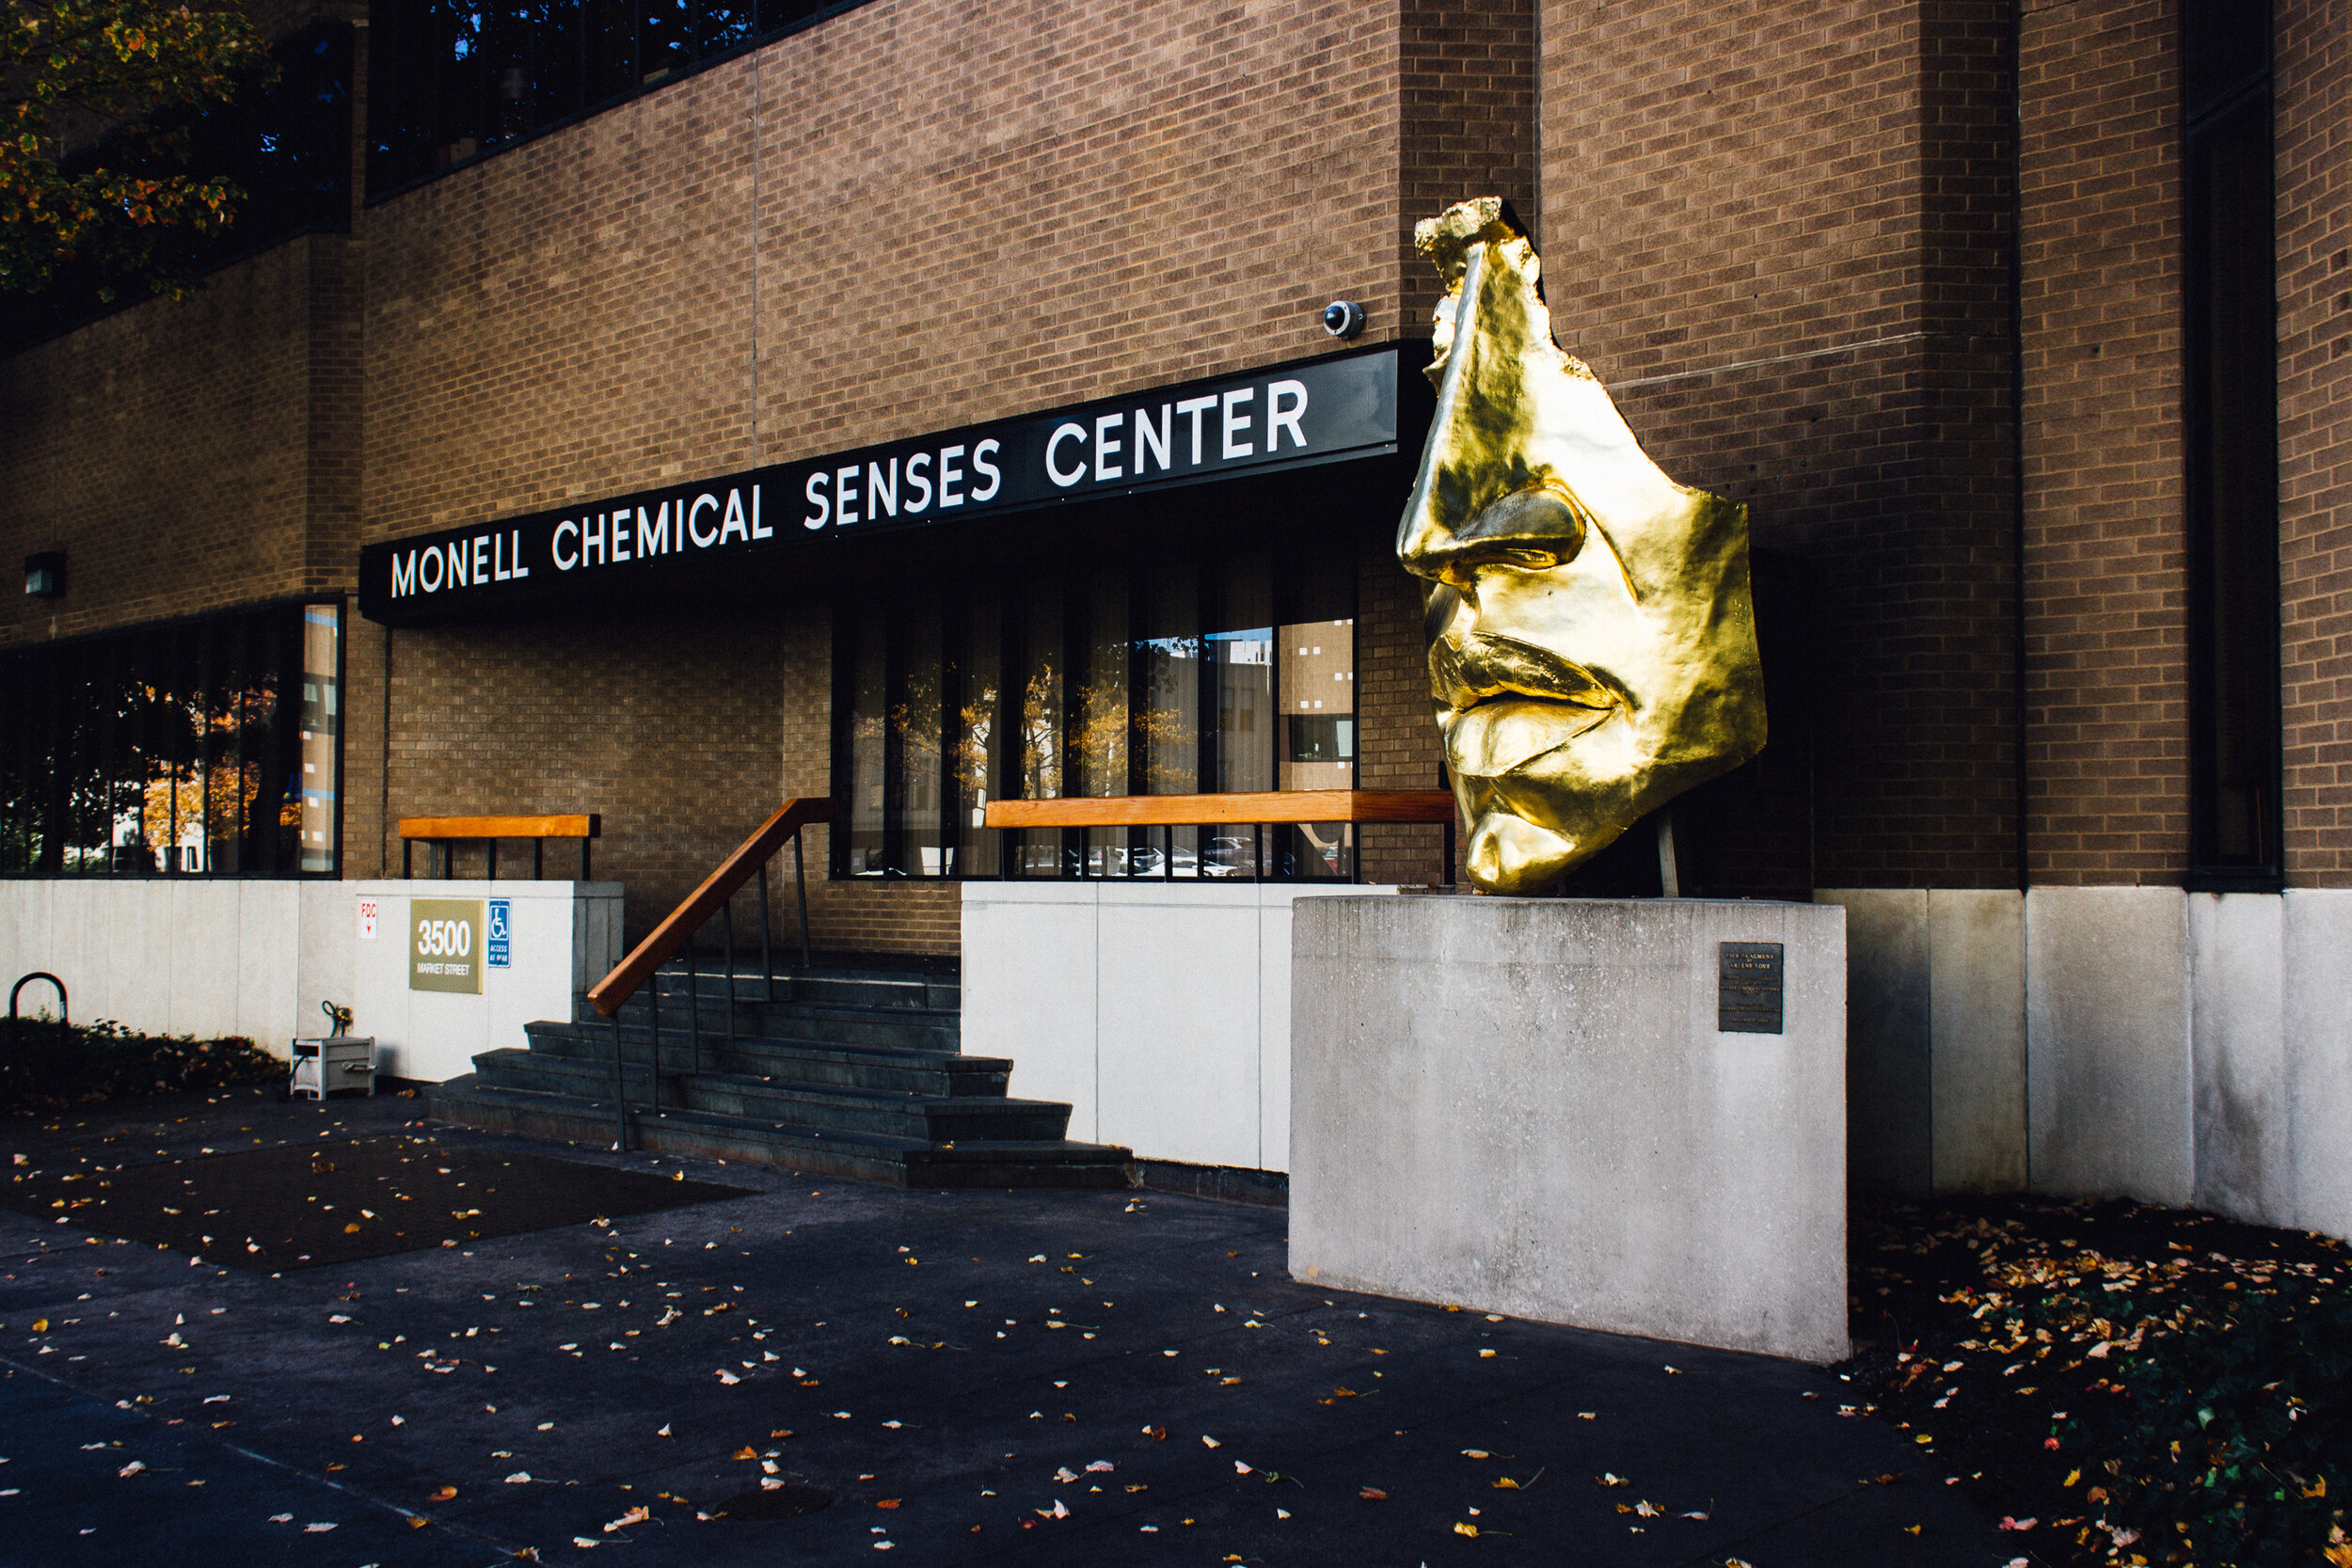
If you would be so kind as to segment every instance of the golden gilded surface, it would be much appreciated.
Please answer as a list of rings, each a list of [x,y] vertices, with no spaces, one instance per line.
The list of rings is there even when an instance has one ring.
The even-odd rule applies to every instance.
[[[1436,414],[1396,543],[1401,563],[1424,579],[1431,684],[1457,802],[1469,828],[1465,873],[1477,888],[1499,894],[1539,894],[1674,796],[1754,756],[1766,741],[1764,691],[1754,627],[1745,506],[1671,481],[1645,454],[1592,371],[1554,345],[1534,251],[1497,198],[1462,203],[1417,226],[1417,242],[1450,287],[1436,314]]]

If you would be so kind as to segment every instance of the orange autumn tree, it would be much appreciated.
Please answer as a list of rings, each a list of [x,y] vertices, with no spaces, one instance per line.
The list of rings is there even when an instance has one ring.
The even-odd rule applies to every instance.
[[[168,264],[166,241],[185,233],[213,234],[228,227],[246,193],[225,179],[188,168],[187,115],[231,98],[239,76],[268,66],[263,42],[242,12],[129,0],[0,0],[0,291],[37,292],[48,286],[63,264],[79,262],[97,274],[99,298],[111,301],[121,289],[181,297],[195,285]]]

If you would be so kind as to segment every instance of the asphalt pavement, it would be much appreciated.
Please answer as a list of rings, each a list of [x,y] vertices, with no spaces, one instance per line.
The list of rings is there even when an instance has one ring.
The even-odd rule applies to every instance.
[[[540,1562],[1175,1564],[1911,1564],[1997,1568],[2019,1554],[1929,1459],[1880,1421],[1853,1415],[1836,1373],[1784,1361],[1302,1287],[1286,1276],[1283,1213],[1145,1192],[908,1192],[757,1167],[532,1143],[415,1123],[420,1101],[388,1097],[280,1104],[269,1090],[116,1103],[0,1128],[14,1177],[40,1180],[296,1145],[420,1135],[475,1154],[526,1151],[745,1190],[679,1207],[268,1274],[82,1227],[72,1214],[0,1212],[0,1560],[57,1566],[152,1561],[485,1566],[533,1551]]]

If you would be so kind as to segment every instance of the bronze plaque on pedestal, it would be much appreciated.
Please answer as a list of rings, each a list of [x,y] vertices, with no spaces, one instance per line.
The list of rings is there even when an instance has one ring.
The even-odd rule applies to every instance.
[[[1719,1032],[1783,1033],[1783,943],[1725,942],[1719,943]]]

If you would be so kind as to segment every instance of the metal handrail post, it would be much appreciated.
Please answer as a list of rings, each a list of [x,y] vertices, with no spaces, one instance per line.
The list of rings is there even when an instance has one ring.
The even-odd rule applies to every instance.
[[[802,836],[797,831],[793,836],[800,918],[799,925],[803,972],[812,966],[805,884],[804,860]]]
[[[731,1047],[737,1042],[735,949],[732,923],[732,896],[722,906],[723,932],[726,970],[727,1024],[727,1037]]]
[[[613,1094],[616,1115],[616,1128],[615,1151],[626,1151],[628,1140],[628,1124],[625,1092],[625,1074],[621,1022],[616,1011],[612,1020],[613,1053]],[[658,1085],[658,1071],[655,1081]]]
[[[766,1001],[771,1004],[775,1001],[771,929],[771,908],[768,885],[769,863],[763,862],[758,871],[760,919],[760,930]]]
[[[652,1074],[652,1099],[655,1108],[659,1110],[659,1088],[660,1052],[659,1006],[660,977],[657,972],[647,986],[651,1027],[650,1058]],[[614,1015],[616,1023],[619,1016],[617,1009]]]
[[[698,1075],[700,1071],[699,1017],[699,977],[695,956],[694,938],[696,933],[690,933],[684,945],[689,984],[690,1012],[690,1028],[691,1072]]]

